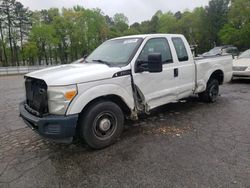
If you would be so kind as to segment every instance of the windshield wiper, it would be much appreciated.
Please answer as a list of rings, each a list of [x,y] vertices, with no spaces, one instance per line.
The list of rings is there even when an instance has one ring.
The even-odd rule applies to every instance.
[[[91,61],[101,63],[106,65],[111,66],[112,64],[106,61],[105,61],[98,59],[97,60],[95,59]]]

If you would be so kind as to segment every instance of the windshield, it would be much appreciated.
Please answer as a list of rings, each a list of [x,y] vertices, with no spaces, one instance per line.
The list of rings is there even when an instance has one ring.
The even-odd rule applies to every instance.
[[[84,58],[80,58],[82,59],[79,59],[71,63],[74,64],[83,63],[84,62]]]
[[[246,58],[250,58],[250,50],[248,50],[244,52],[239,56],[239,59]]]
[[[210,55],[216,55],[221,54],[221,49],[223,48],[219,47],[216,47],[212,49],[207,53]]]
[[[97,63],[101,63],[106,64],[110,66],[123,66],[127,64],[135,51],[139,46],[141,44],[142,40],[141,38],[130,38],[126,39],[120,39],[110,40],[106,42],[105,42],[92,52],[93,53],[87,57],[86,62],[89,63],[94,62]]]

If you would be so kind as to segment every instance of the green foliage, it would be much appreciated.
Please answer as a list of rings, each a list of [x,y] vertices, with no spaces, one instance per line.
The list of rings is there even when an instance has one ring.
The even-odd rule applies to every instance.
[[[119,23],[123,23],[128,24],[128,18],[122,13],[116,13],[113,18],[115,24]]]
[[[206,28],[208,32],[208,36],[207,36],[210,43],[215,43],[216,45],[220,44],[219,38],[218,34],[219,32],[227,22],[228,18],[229,4],[230,0],[211,0],[208,7],[206,7],[206,18],[205,20],[206,24]]]
[[[177,29],[177,20],[175,16],[170,12],[168,12],[164,14],[160,17],[159,24],[159,32],[162,33],[176,33]]]
[[[38,56],[39,50],[34,42],[27,42],[24,46],[23,52],[23,56],[26,61],[29,62],[28,65],[34,65],[35,61],[34,63],[36,57]]]
[[[123,32],[127,30],[128,30],[129,26],[128,23],[128,19],[125,15],[121,13],[118,13],[114,15],[113,20],[114,23],[113,30],[117,32],[119,34],[117,35],[122,35]]]
[[[219,33],[220,38],[223,42],[224,43],[230,43],[236,45],[242,49],[246,49],[249,48],[250,40],[250,0],[232,0],[231,5],[229,12],[229,18],[228,22]]]

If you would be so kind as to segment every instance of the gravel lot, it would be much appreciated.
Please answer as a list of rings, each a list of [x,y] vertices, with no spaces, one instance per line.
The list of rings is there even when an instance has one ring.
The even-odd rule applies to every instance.
[[[156,110],[152,115],[143,117],[138,122],[127,122],[125,131],[118,143],[106,149],[99,151],[92,151],[79,144],[65,145],[54,144],[42,139],[25,125],[23,121],[18,117],[18,103],[24,99],[23,76],[11,76],[9,77],[0,77],[0,187],[76,187],[193,187],[250,187],[250,81],[239,80],[221,87],[221,96],[216,104],[205,104],[198,101],[196,97],[174,104],[167,105]]]

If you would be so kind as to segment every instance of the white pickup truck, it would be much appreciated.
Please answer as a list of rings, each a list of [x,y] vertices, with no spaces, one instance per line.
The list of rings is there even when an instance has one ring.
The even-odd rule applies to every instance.
[[[27,125],[44,137],[62,142],[70,142],[76,137],[80,136],[85,142],[89,146],[94,149],[100,149],[106,147],[115,142],[122,132],[125,118],[136,119],[138,114],[143,113],[148,113],[153,109],[162,105],[180,100],[197,93],[201,99],[206,102],[215,102],[219,92],[219,85],[230,81],[232,77],[232,56],[226,56],[194,59],[188,43],[183,35],[169,34],[150,34],[148,35],[140,35],[117,38],[106,41],[95,50],[85,59],[81,59],[71,64],[54,67],[30,73],[25,76],[26,100],[19,105],[20,115]]]

